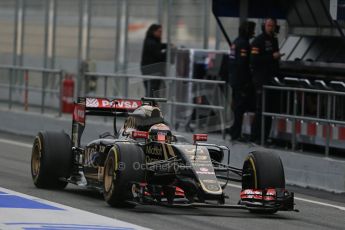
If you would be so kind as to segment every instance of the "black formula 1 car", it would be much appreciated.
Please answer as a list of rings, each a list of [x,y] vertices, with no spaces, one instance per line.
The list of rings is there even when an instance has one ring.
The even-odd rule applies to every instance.
[[[154,98],[144,98],[140,100],[127,100],[119,99],[111,100],[103,98],[78,98],[73,114],[72,133],[72,138],[63,132],[39,132],[33,143],[31,166],[31,171],[34,184],[39,188],[50,188],[63,189],[69,183],[88,188],[98,189],[104,196],[105,202],[114,207],[133,206],[140,204],[155,204],[173,206],[196,206],[240,208],[247,209],[253,212],[260,212],[273,213],[279,211],[294,211],[294,194],[289,192],[285,188],[285,180],[282,162],[278,156],[269,152],[250,152],[241,169],[232,167],[227,163],[223,163],[224,154],[228,154],[229,160],[230,150],[225,146],[221,146],[205,143],[207,139],[207,134],[193,134],[193,144],[182,136],[173,134],[164,120],[161,111],[156,104],[165,100]],[[85,146],[81,146],[80,140],[85,127],[86,117],[90,115],[109,116],[114,117],[114,134],[105,133]],[[225,199],[229,197],[223,192],[229,181],[243,182],[238,205],[231,205],[225,204]],[[121,115],[126,115],[126,119],[121,129],[117,132],[116,123],[116,118]]]

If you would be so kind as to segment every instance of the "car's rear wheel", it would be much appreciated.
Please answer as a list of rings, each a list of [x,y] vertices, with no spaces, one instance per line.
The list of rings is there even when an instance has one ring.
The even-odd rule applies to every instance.
[[[103,193],[105,201],[110,205],[116,207],[135,207],[134,203],[128,203],[127,201],[133,200],[133,182],[143,182],[145,178],[145,172],[143,166],[145,162],[144,152],[139,146],[132,144],[127,144],[117,143],[109,152],[105,164],[104,170]]]
[[[62,180],[68,178],[71,172],[72,164],[72,148],[71,142],[69,137],[66,133],[62,132],[39,132],[34,141],[32,150],[31,163],[31,173],[33,181],[36,187],[41,188],[48,188],[61,189],[66,188],[67,182]]]
[[[254,189],[263,190],[271,188],[285,189],[285,178],[283,166],[281,160],[279,156],[271,152],[251,152],[247,158],[244,163],[243,168],[242,189]],[[255,209],[249,210],[257,213],[275,213],[278,209],[265,210]]]

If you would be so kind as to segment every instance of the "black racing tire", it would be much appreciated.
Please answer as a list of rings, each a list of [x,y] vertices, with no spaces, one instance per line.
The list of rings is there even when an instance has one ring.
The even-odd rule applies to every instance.
[[[34,141],[32,150],[31,163],[31,173],[33,181],[35,186],[39,188],[54,189],[64,189],[68,182],[61,180],[61,178],[68,178],[70,175],[72,167],[72,146],[70,138],[67,134],[62,131],[60,132],[55,132],[47,131],[45,132],[39,132]]]
[[[285,188],[285,177],[283,165],[279,156],[271,152],[251,152],[247,158],[244,163],[243,168],[242,189],[258,189],[262,190],[270,188]],[[278,211],[278,209],[264,210],[266,209],[248,209],[253,213],[268,214],[272,214]]]
[[[242,183],[242,189],[256,189],[279,188],[285,188],[285,177],[283,165],[279,156],[271,152],[251,152],[245,161],[243,167],[243,175],[252,175],[250,176],[244,176]]]
[[[145,179],[145,171],[143,167],[145,163],[145,156],[142,148],[134,144],[117,143],[109,152],[107,158],[105,162],[104,170],[103,185],[103,195],[105,200],[110,206],[115,207],[135,207],[135,203],[129,203],[126,201],[130,201],[134,199],[132,188],[133,190],[133,182],[143,182]]]

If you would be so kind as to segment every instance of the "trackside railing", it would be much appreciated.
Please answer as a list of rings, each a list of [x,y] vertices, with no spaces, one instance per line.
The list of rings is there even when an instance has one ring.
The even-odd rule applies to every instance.
[[[338,111],[344,107],[339,104],[345,97],[345,92],[325,90],[275,86],[263,86],[262,103],[262,109],[261,144],[264,144],[265,121],[265,117],[270,117],[276,121],[275,127],[279,133],[282,131],[290,134],[289,138],[290,138],[292,150],[295,150],[297,142],[310,144],[325,145],[325,156],[329,157],[330,147],[345,148],[345,122],[342,115],[345,111]],[[268,91],[274,91],[280,93],[280,101],[285,107],[284,111],[275,112],[267,111],[267,105],[269,98],[266,98]],[[306,107],[310,108],[308,112]],[[282,107],[281,104],[276,106]]]
[[[0,65],[1,76],[0,77],[1,99],[7,101],[9,110],[16,104],[22,104],[26,112],[29,108],[29,106],[35,107],[39,107],[41,113],[44,113],[46,108],[50,107],[58,110],[59,116],[61,116],[62,110],[62,89],[63,71],[60,69],[50,69],[31,67],[26,67],[7,65]],[[47,98],[48,93],[51,97]]]
[[[97,79],[97,81],[102,79],[103,83],[97,83],[98,87],[103,88],[103,90],[97,90],[97,92],[102,92],[102,95],[94,95],[92,96],[128,98],[138,97],[138,95],[144,96],[143,92],[137,94],[133,94],[133,91],[138,91],[143,89],[142,81],[147,80],[159,80],[163,81],[165,85],[165,89],[162,89],[158,96],[167,98],[168,114],[170,117],[169,121],[172,126],[176,128],[178,125],[178,114],[177,107],[179,106],[191,109],[196,113],[195,116],[198,117],[198,113],[202,110],[216,111],[218,115],[219,121],[216,128],[219,129],[225,138],[226,109],[227,105],[227,97],[228,91],[226,81],[194,79],[190,79],[173,77],[164,77],[144,75],[126,74],[120,73],[116,74],[89,72],[85,72],[82,77],[84,80],[92,77]],[[211,101],[216,103],[203,104],[194,102],[190,97],[188,100],[182,101],[177,100],[179,95],[184,89],[191,88],[190,85],[195,85],[193,95],[197,95],[208,94],[204,92],[207,91],[213,94],[205,96]],[[201,121],[196,119],[196,126],[200,131]],[[182,89],[179,83],[186,85],[186,88]],[[115,88],[120,89],[116,91],[110,92],[109,91]],[[134,81],[139,84],[130,83],[130,81]],[[109,88],[112,83],[114,85]]]

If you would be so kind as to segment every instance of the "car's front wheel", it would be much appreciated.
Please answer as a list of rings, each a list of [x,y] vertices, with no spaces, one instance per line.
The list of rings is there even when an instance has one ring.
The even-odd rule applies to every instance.
[[[283,165],[279,156],[271,152],[251,152],[245,161],[243,167],[242,190],[250,189],[255,190],[276,189],[285,189],[285,178]],[[279,209],[250,209],[251,212],[260,213],[274,213]]]
[[[134,207],[134,203],[125,202],[133,199],[133,183],[138,182],[138,183],[142,182],[145,178],[145,172],[143,167],[145,162],[144,153],[142,149],[137,145],[117,143],[109,152],[107,158],[105,162],[103,182],[103,193],[105,201],[110,205],[116,207]]]

